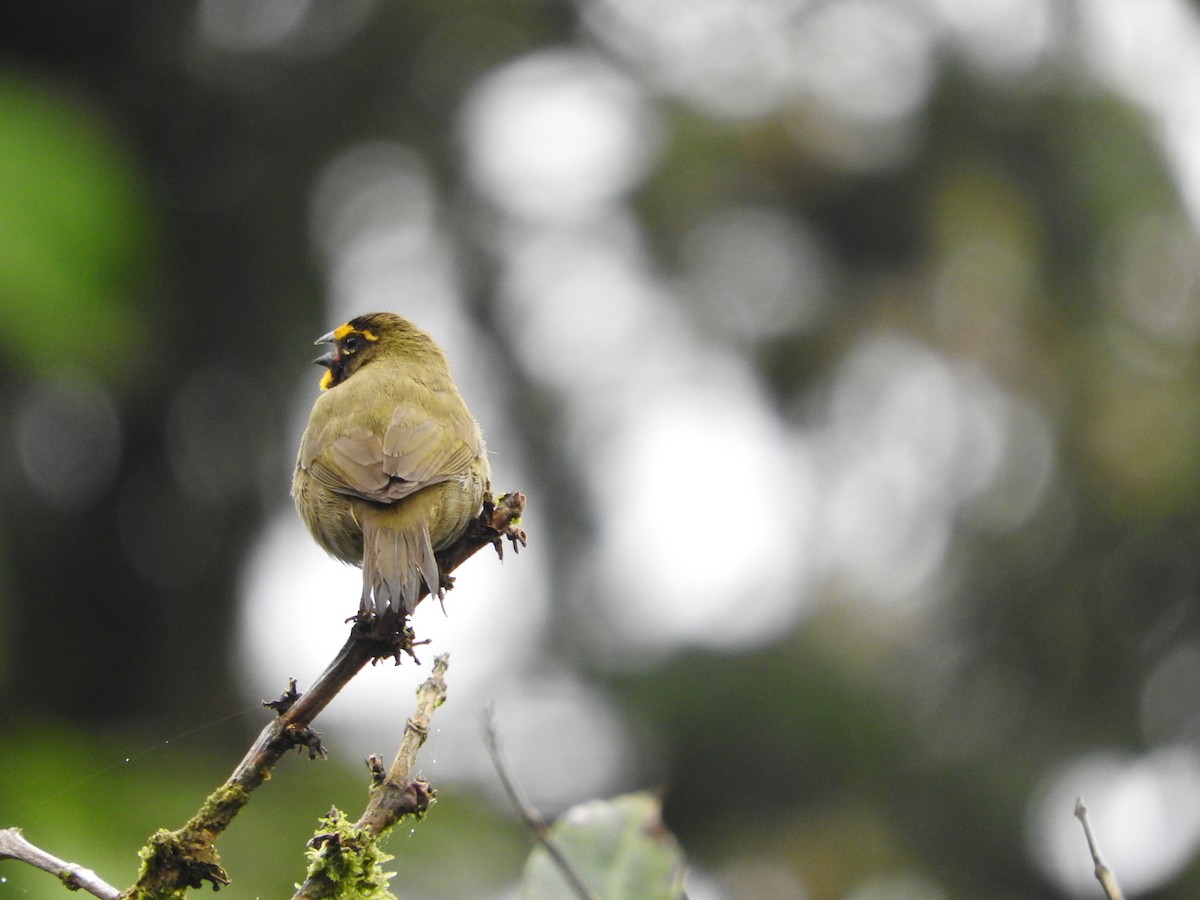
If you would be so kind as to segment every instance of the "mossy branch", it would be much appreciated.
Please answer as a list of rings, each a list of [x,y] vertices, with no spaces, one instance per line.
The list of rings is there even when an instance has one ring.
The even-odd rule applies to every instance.
[[[84,890],[106,900],[159,900],[182,897],[187,890],[208,883],[215,889],[230,883],[214,846],[215,842],[246,804],[254,790],[267,780],[279,759],[292,748],[306,749],[311,759],[325,755],[318,734],[310,728],[314,719],[368,662],[391,657],[399,661],[405,653],[412,656],[418,643],[405,617],[391,613],[373,619],[356,618],[344,645],[306,693],[296,692],[294,680],[279,700],[264,703],[279,714],[266,726],[224,784],[211,794],[190,820],[178,831],[159,830],[139,852],[143,862],[137,883],[121,893],[84,867],[57,859],[24,839],[19,828],[0,829],[0,858],[20,860],[57,876],[70,890]],[[433,791],[427,784],[407,778],[428,728],[428,715],[445,699],[445,658],[436,663],[429,683],[440,680],[440,689],[430,689],[428,702],[421,700],[417,714],[411,719],[393,766],[376,784],[359,829],[375,838],[405,815],[420,814],[433,800]],[[447,575],[485,546],[494,546],[502,558],[506,538],[517,551],[527,540],[519,521],[525,505],[525,495],[515,492],[485,503],[483,511],[454,544],[437,555],[441,571]]]
[[[385,890],[390,873],[383,872],[381,864],[390,858],[379,849],[379,839],[398,822],[408,817],[422,818],[436,798],[436,791],[423,779],[413,777],[418,753],[428,737],[432,714],[445,701],[447,692],[445,677],[449,660],[446,654],[435,659],[431,675],[417,690],[417,709],[407,721],[403,738],[391,767],[384,771],[380,758],[369,759],[373,781],[367,806],[357,822],[350,827],[336,808],[322,821],[320,830],[310,843],[308,876],[292,900],[316,900],[320,898],[382,898],[392,896]]]
[[[405,617],[389,612],[374,618],[356,618],[346,643],[308,691],[299,695],[292,684],[281,698],[268,704],[280,714],[266,726],[229,778],[179,831],[170,833],[176,840],[168,845],[156,837],[143,852],[145,863],[137,883],[123,896],[129,900],[170,896],[173,890],[196,885],[196,877],[217,887],[228,882],[228,876],[220,865],[213,843],[247,802],[252,792],[267,779],[278,760],[292,748],[306,748],[311,759],[324,755],[318,736],[310,727],[313,720],[368,662],[393,656],[398,662],[403,654],[414,655],[415,637]],[[486,502],[483,510],[457,541],[438,556],[442,572],[449,574],[483,547],[492,545],[503,556],[503,539],[508,539],[516,550],[527,540],[520,523],[526,497],[517,491]],[[167,847],[180,849],[178,857],[163,849]]]

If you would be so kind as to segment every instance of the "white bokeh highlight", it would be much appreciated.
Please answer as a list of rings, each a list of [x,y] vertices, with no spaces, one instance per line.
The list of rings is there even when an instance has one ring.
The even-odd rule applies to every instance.
[[[678,384],[649,396],[622,420],[611,444],[604,449],[597,473],[597,494],[619,483],[622,514],[605,523],[597,549],[606,600],[631,643],[710,645],[726,649],[761,643],[789,628],[799,611],[796,601],[810,562],[813,496],[817,493],[811,459],[787,435],[739,366],[715,364],[704,383]]]
[[[635,83],[597,57],[570,51],[542,52],[522,58],[486,76],[473,90],[463,110],[462,121],[467,169],[481,193],[510,215],[532,220],[564,221],[589,216],[609,201],[633,187],[646,173],[655,151],[655,120]]]
[[[290,55],[320,55],[341,46],[362,28],[378,5],[378,0],[237,0],[199,0],[195,7],[194,25],[198,41],[204,46],[229,53],[284,53]]]
[[[14,430],[16,457],[28,482],[48,503],[63,512],[74,512],[86,508],[109,488],[116,472],[123,446],[120,423],[112,398],[98,381],[82,374],[69,374],[32,383],[18,398]]]
[[[1116,90],[1143,109],[1154,120],[1194,223],[1200,221],[1200,40],[1200,16],[1194,6],[1180,0],[1147,0],[1134,4],[1119,0],[1095,0],[1075,7],[1081,31],[1079,45],[1096,81]]]
[[[956,525],[965,518],[1000,532],[1017,526],[1036,511],[1052,478],[1054,452],[1048,425],[1032,408],[1011,398],[982,370],[901,335],[868,333],[846,353],[828,385],[826,412],[812,432],[820,463],[822,559],[827,578],[860,599],[895,603],[921,597],[927,602],[938,595],[927,589],[936,582],[950,553]],[[1014,491],[1013,499],[997,495],[1001,483]]]
[[[1030,854],[1046,876],[1072,897],[1089,898],[1097,895],[1094,868],[1079,821],[1074,816],[1076,798],[1083,799],[1107,866],[1116,873],[1122,888],[1133,897],[1167,883],[1185,867],[1200,847],[1200,755],[1193,746],[1169,744],[1137,757],[1110,751],[1097,751],[1070,760],[1049,775],[1031,800],[1028,812],[1027,833]]]

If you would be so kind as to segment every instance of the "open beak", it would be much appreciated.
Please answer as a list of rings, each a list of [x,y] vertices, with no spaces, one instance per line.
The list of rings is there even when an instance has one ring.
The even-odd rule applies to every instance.
[[[321,365],[331,369],[339,360],[337,351],[336,347],[314,360],[314,364]],[[324,335],[315,341],[315,345],[330,344],[335,344],[334,331]]]

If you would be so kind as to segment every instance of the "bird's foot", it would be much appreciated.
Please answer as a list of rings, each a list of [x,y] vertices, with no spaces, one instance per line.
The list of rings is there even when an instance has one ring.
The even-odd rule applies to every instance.
[[[352,636],[357,640],[370,643],[373,662],[391,658],[398,666],[405,654],[420,666],[420,661],[415,652],[416,647],[430,643],[430,640],[417,640],[415,634],[409,624],[407,615],[390,609],[385,609],[380,613],[362,611],[353,619]]]
[[[527,545],[527,534],[520,524],[520,519],[525,507],[526,499],[524,494],[518,491],[500,496],[494,503],[490,501],[483,510],[488,525],[496,534],[493,544],[499,557],[503,559],[503,539],[508,539],[515,553]]]

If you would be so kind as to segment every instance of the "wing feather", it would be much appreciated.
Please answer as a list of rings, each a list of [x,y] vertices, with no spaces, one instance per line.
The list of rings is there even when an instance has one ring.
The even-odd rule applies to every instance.
[[[423,411],[422,405],[407,398],[396,402],[385,425],[371,423],[339,428],[335,420],[315,434],[306,433],[301,449],[301,464],[319,484],[332,491],[382,503],[396,502],[425,487],[459,477],[467,471],[473,460],[483,453],[482,439],[477,425],[460,398],[453,397],[449,408],[436,408],[450,398],[441,392],[426,397],[434,407],[433,414]],[[346,392],[367,381],[360,376],[333,390]],[[379,397],[363,397],[364,402],[378,404]],[[411,385],[409,395],[418,389]]]

